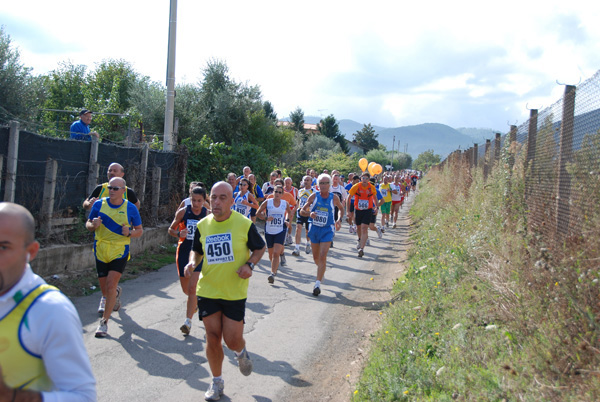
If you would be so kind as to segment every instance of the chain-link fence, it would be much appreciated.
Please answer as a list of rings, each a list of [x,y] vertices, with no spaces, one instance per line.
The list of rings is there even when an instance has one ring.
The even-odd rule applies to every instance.
[[[463,177],[464,185],[468,188],[476,169],[481,169],[485,178],[494,169],[504,169],[507,182],[507,203],[511,202],[510,186],[521,184],[516,181],[524,181],[524,189],[527,224],[531,239],[541,247],[548,247],[556,257],[564,256],[566,250],[571,250],[585,243],[592,234],[591,230],[597,228],[600,222],[600,70],[592,78],[577,86],[566,86],[563,98],[544,110],[531,110],[529,120],[519,126],[512,126],[510,132],[504,135],[498,134],[481,146],[477,145],[465,151],[452,152],[437,168],[454,170],[458,176]],[[515,164],[518,160],[522,161],[523,175],[515,174]]]

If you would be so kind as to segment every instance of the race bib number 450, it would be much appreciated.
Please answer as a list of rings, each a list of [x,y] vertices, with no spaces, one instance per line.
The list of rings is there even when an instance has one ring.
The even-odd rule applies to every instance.
[[[215,264],[226,263],[234,261],[234,258],[232,246],[232,238],[231,233],[225,233],[221,234],[211,235],[206,237],[206,248],[205,253],[206,263],[210,265]]]

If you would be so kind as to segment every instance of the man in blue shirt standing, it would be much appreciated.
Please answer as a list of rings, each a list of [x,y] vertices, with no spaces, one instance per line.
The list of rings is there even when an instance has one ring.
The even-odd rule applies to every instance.
[[[72,139],[84,141],[91,141],[91,136],[94,136],[99,139],[99,135],[96,131],[91,132],[89,125],[92,119],[92,112],[87,109],[82,109],[79,115],[80,119],[72,124],[70,128],[70,138]]]

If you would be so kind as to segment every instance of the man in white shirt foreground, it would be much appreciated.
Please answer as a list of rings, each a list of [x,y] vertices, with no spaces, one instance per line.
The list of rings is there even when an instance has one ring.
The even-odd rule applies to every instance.
[[[30,268],[29,261],[34,259],[41,245],[35,240],[35,220],[28,210],[17,204],[2,202],[0,206],[0,346],[0,399],[16,402],[31,401],[96,401],[96,383],[82,338],[82,326],[77,312],[70,300],[54,287],[49,285]]]

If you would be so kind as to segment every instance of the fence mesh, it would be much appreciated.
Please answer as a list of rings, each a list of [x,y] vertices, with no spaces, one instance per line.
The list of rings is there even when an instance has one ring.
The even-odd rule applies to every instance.
[[[14,181],[14,202],[25,206],[38,218],[43,211],[45,185],[47,181],[46,168],[49,160],[56,161],[57,171],[54,181],[55,187],[51,219],[82,216],[82,202],[89,196],[88,184],[90,169],[90,154],[93,143],[45,136],[19,130],[18,137],[18,155],[16,159],[16,173],[10,181]],[[98,176],[98,183],[106,182],[108,166],[114,162],[119,162],[125,168],[127,185],[135,190],[142,202],[140,211],[145,226],[152,226],[160,222],[166,222],[172,218],[173,213],[185,192],[184,183],[186,158],[182,156],[186,151],[169,152],[148,149],[147,168],[142,167],[144,149],[137,147],[126,147],[110,143],[99,143],[97,156]],[[7,184],[9,180],[8,163],[10,131],[9,127],[0,127],[0,154],[2,158],[2,181],[0,189],[0,197],[6,201]],[[44,233],[40,233],[41,237],[46,237]],[[160,173],[160,180],[156,179]]]
[[[474,169],[482,169],[485,178],[493,168],[507,169],[507,180],[523,180],[523,176],[514,175],[515,161],[521,158],[524,164],[525,200],[528,227],[532,240],[541,246],[550,248],[557,257],[563,255],[565,250],[583,244],[600,222],[600,102],[600,70],[594,76],[577,87],[566,85],[564,96],[549,107],[539,111],[533,109],[530,119],[519,126],[511,126],[511,131],[478,146],[465,151],[455,151],[442,162],[439,168],[465,172],[472,177]],[[470,183],[468,176],[465,184]]]

